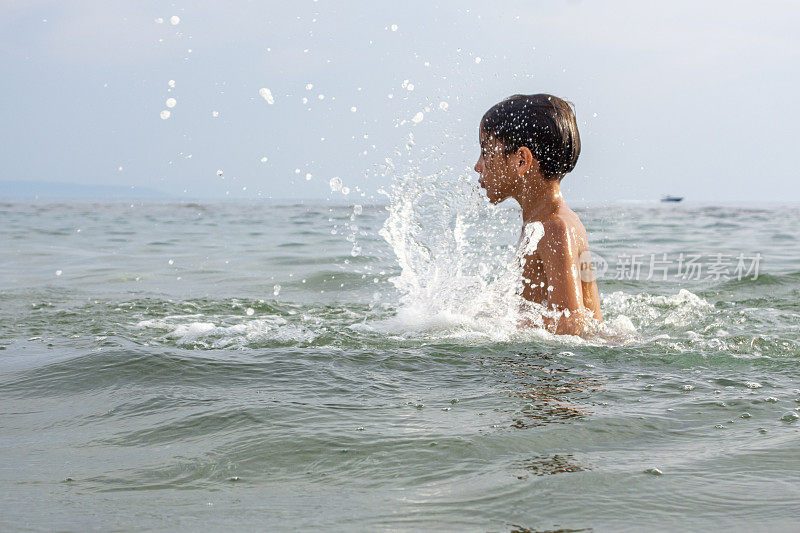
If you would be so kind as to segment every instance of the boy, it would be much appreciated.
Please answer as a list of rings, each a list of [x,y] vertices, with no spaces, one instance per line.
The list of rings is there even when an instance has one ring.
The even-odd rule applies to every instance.
[[[481,154],[474,168],[480,175],[479,181],[491,203],[498,204],[511,196],[522,207],[523,229],[521,241],[532,234],[532,229],[545,230],[535,249],[522,249],[522,298],[545,307],[543,327],[556,334],[580,335],[585,332],[590,319],[602,320],[598,291],[591,266],[586,231],[578,217],[565,203],[560,188],[560,180],[575,167],[580,151],[580,140],[575,116],[569,104],[560,98],[546,94],[511,96],[489,109],[482,118],[479,131]]]

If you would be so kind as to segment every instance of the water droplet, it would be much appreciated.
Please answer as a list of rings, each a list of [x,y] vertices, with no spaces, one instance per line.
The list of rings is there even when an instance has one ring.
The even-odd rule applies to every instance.
[[[170,111],[165,109],[161,111],[160,116],[161,119],[164,120],[168,119],[170,117],[171,113]]]
[[[480,57],[475,57],[474,61],[477,65],[478,64],[482,61],[482,58]]]
[[[312,174],[310,173],[306,173],[305,178],[307,181],[312,179]]]
[[[424,118],[424,114],[421,112],[417,112],[412,119],[412,122],[416,123],[420,123]]]
[[[175,98],[168,98],[165,103],[168,108],[174,108],[177,102]]]
[[[170,24],[174,25],[178,25],[180,22],[180,17],[176,16],[178,15],[173,15],[170,19]]]
[[[357,107],[353,106],[350,109],[351,112],[355,113],[357,111]]]
[[[353,206],[353,211],[355,215],[361,215],[363,212],[363,208],[361,205],[357,204]]]
[[[212,113],[212,117],[215,118],[219,117],[219,112],[215,110],[213,110]]]
[[[449,107],[449,105],[447,102],[443,101],[442,100],[439,104],[439,108],[444,111],[447,111]]]
[[[334,177],[330,179],[329,184],[331,191],[335,192],[341,190],[342,188],[342,180],[338,177]]]
[[[267,103],[271,105],[274,104],[274,98],[269,88],[262,88],[260,89],[259,90],[259,94]]]
[[[266,163],[268,160],[269,159],[265,156],[260,159],[261,163]]]
[[[391,31],[396,32],[398,29],[398,25],[396,24],[392,24],[391,27]]]
[[[246,314],[246,315],[251,316],[253,315],[255,311],[251,308],[248,308],[245,310]]]
[[[218,169],[216,173],[218,177],[222,177],[223,175],[223,171],[222,169]]]
[[[273,288],[273,292],[274,296],[278,296],[281,290],[281,286],[279,284],[275,284]]]
[[[348,195],[350,192],[350,188],[346,186],[343,186],[341,189],[341,193],[344,195]]]
[[[168,81],[168,85],[170,88],[174,88],[176,83],[175,80],[170,80]]]
[[[174,260],[173,259],[169,259],[168,262],[169,265],[173,265],[174,264]]]
[[[307,83],[305,87],[306,90],[310,90],[313,89],[314,85],[310,83]]]
[[[61,276],[62,274],[62,270],[56,270],[55,273],[56,276]]]

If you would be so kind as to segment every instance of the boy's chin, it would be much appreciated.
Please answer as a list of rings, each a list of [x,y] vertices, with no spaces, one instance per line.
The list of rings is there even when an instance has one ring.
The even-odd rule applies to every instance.
[[[487,198],[490,203],[494,205],[497,205],[503,202],[507,197],[498,195],[490,194],[487,191]]]

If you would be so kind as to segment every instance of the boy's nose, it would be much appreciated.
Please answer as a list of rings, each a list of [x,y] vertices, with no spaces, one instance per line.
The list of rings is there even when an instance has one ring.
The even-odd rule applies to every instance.
[[[474,167],[474,170],[481,175],[483,167],[481,160],[479,159],[476,163]]]

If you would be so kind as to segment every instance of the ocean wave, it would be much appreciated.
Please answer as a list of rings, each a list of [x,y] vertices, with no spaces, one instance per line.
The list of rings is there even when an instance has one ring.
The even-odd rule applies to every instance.
[[[144,320],[135,325],[140,329],[163,331],[164,333],[158,340],[171,341],[182,347],[198,349],[211,349],[240,348],[252,346],[263,346],[267,344],[308,344],[315,340],[321,333],[299,324],[295,324],[280,316],[262,317],[236,324],[220,325],[202,319],[206,317],[195,315],[176,315],[158,319]]]

